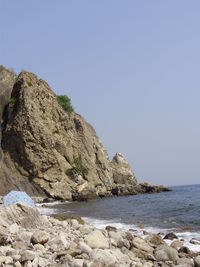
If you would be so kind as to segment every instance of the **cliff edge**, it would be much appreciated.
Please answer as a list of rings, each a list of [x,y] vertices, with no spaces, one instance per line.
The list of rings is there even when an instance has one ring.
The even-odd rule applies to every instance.
[[[128,163],[121,154],[117,153],[111,162],[110,162],[105,148],[99,140],[93,127],[86,122],[83,117],[73,111],[67,112],[63,108],[59,103],[56,95],[45,81],[37,78],[33,73],[23,71],[17,76],[11,72],[2,67],[0,70],[0,91],[2,98],[0,98],[1,109],[2,127],[1,143],[3,152],[1,150],[2,160],[2,165],[7,170],[6,175],[2,175],[2,180],[5,184],[4,190],[0,189],[0,194],[9,189],[6,183],[10,179],[9,185],[14,188],[22,189],[33,195],[45,195],[55,199],[72,200],[84,200],[100,196],[121,195],[138,193],[142,188],[138,185],[136,177]]]

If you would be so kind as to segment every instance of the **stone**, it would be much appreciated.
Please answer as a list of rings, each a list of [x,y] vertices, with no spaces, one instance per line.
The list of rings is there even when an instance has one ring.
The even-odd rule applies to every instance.
[[[178,239],[178,237],[173,233],[169,233],[165,235],[164,239],[173,240],[174,239]]]
[[[42,244],[35,244],[34,247],[34,249],[42,252],[43,253],[44,253],[46,249],[45,248]]]
[[[17,240],[12,243],[12,247],[15,249],[20,249],[20,250],[24,249],[24,250],[28,248],[28,245],[24,240],[20,239],[18,240]]]
[[[113,226],[108,225],[108,226],[105,227],[105,228],[109,233],[111,231],[116,232],[117,230],[117,228]]]
[[[71,267],[84,267],[85,266],[84,262],[86,262],[82,259],[74,259],[74,260],[71,265]]]
[[[26,250],[22,252],[21,255],[21,260],[20,261],[22,262],[35,260],[34,259],[36,255],[35,252],[34,252],[30,250]]]
[[[85,242],[79,242],[77,248],[81,250],[82,253],[90,254],[92,250]]]
[[[38,265],[41,267],[52,266],[49,262],[49,260],[41,257],[39,257],[38,261]]]
[[[194,258],[194,266],[196,267],[200,267],[200,255]]]
[[[92,232],[93,230],[94,232],[94,227],[90,225],[86,224],[84,225],[80,225],[79,229],[82,234],[85,235],[86,235]]]
[[[85,242],[92,248],[103,248],[101,249],[109,248],[109,244],[108,239],[104,236],[100,230],[95,230],[89,234],[85,237]]]
[[[15,223],[13,224],[9,227],[9,230],[10,234],[17,235],[19,232],[19,226]]]
[[[3,226],[9,227],[13,224],[17,224],[19,226],[27,229],[40,227],[42,226],[42,222],[41,217],[39,212],[35,207],[31,207],[31,206],[19,203],[15,204],[12,204],[5,208],[6,207],[1,207],[0,210],[0,225]],[[17,227],[15,225],[15,231]]]
[[[178,254],[178,252],[173,248],[165,245],[161,245],[157,247],[154,252],[156,260],[158,261],[162,261],[166,262],[167,261],[171,261],[175,262],[179,259]]]
[[[153,252],[153,248],[147,244],[144,240],[138,237],[135,237],[132,242],[133,246],[139,249],[149,253],[152,254]]]
[[[31,238],[31,242],[34,244],[41,244],[43,245],[48,242],[49,238],[48,234],[47,233],[43,231],[38,230],[34,232]]]
[[[191,238],[190,243],[196,245],[200,245],[200,241],[198,240],[192,239]]]
[[[70,243],[67,239],[67,235],[62,232],[60,233],[59,234],[59,235],[53,238],[48,241],[48,245],[50,246],[54,244],[58,245],[56,246],[61,246],[66,249],[69,248],[70,244]]]
[[[186,258],[179,258],[177,261],[177,265],[185,267],[193,267],[194,265],[194,263],[192,259]]]
[[[15,262],[14,266],[17,267],[22,267],[21,263],[18,261],[16,262]]]
[[[181,253],[190,254],[190,249],[188,247],[182,246],[183,247],[179,248],[178,252]]]
[[[93,261],[97,261],[96,262],[105,264],[105,266],[114,266],[112,267],[116,266],[117,260],[116,256],[112,255],[111,251],[107,250],[99,249],[95,249],[91,252],[90,257]]]
[[[126,247],[128,250],[130,247],[130,242],[128,240],[124,239],[121,238],[121,239],[117,241],[117,247],[119,248]]]
[[[15,261],[19,261],[21,258],[21,256],[19,255],[12,255],[13,260]]]
[[[148,236],[147,239],[145,237],[145,241],[146,239],[150,244],[157,246],[164,244],[165,244],[165,243],[161,236],[159,235],[151,235],[153,236]]]
[[[171,244],[170,246],[176,249],[177,249],[183,246],[184,242],[179,240],[174,240]]]

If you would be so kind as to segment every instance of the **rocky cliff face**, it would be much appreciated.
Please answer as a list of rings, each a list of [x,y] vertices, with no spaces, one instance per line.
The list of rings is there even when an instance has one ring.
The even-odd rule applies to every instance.
[[[16,77],[16,76],[13,72],[6,69],[2,66],[0,66],[0,119],[2,124],[2,122],[3,112],[5,108],[5,107],[8,103],[10,98],[13,87]],[[2,159],[2,151],[0,146],[0,156]],[[0,133],[0,139],[1,137],[1,131]]]
[[[129,164],[120,153],[116,153],[111,162],[112,171],[113,175],[113,179],[115,187],[114,186],[113,193],[114,193],[118,195],[126,195],[130,194],[137,193],[138,189],[138,183],[135,175],[131,169],[131,167]]]
[[[114,194],[120,195],[137,193],[137,180],[130,167],[121,154],[116,154],[111,163],[106,151],[96,135],[95,131],[79,114],[66,112],[59,104],[56,96],[45,81],[38,79],[33,73],[23,72],[16,76],[4,69],[0,76],[0,88],[5,98],[1,103],[1,115],[4,108],[2,133],[3,163],[7,171],[7,180],[3,180],[5,184],[4,191],[10,189],[7,185],[9,179],[11,179],[10,183],[13,187],[25,190],[30,194],[39,195],[43,194],[56,199],[71,200],[83,200],[98,196],[108,196]],[[0,194],[3,194],[2,189],[0,189]]]

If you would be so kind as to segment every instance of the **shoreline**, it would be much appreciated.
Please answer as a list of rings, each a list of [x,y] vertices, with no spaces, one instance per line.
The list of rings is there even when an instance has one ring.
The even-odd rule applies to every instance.
[[[11,205],[6,208],[0,207],[0,262],[1,266],[30,267],[38,267],[53,266],[62,267],[66,266],[71,267],[144,267],[170,266],[189,267],[199,262],[200,258],[200,252],[196,253],[184,246],[182,241],[172,234],[168,235],[168,240],[172,240],[169,246],[167,239],[163,239],[161,235],[146,233],[143,238],[130,231],[125,231],[112,226],[108,226],[103,229],[99,229],[82,221],[76,219],[56,218],[49,216],[41,215],[37,209],[26,205],[18,204]]]
[[[0,265],[9,267],[14,266],[19,267],[23,266],[30,267],[36,267],[55,266],[62,267],[66,266],[73,267],[131,267],[180,266],[190,267],[200,260],[200,252],[196,253],[183,246],[183,242],[172,235],[168,237],[173,242],[170,246],[160,235],[150,234],[146,233],[144,239],[132,231],[125,231],[112,226],[108,226],[102,230],[83,222],[73,219],[56,219],[50,216],[41,215],[37,209],[32,207],[20,204],[11,205],[6,208],[0,207],[0,228],[1,232],[0,237]]]
[[[180,266],[190,267],[200,260],[200,253],[193,252],[188,248],[184,246],[182,241],[171,234],[168,238],[172,242],[169,246],[167,239],[164,239],[158,234],[151,234],[147,233],[143,238],[131,231],[125,231],[112,226],[108,226],[103,229],[98,229],[93,226],[75,219],[66,219],[62,218],[59,220],[50,216],[41,215],[37,209],[32,207],[20,204],[11,205],[6,208],[0,207],[0,228],[1,232],[0,237],[0,262],[1,266],[14,266],[19,267],[23,266],[30,267],[44,266],[95,267],[131,267]]]
[[[144,238],[147,233],[151,235],[153,234],[157,235],[159,232],[162,239],[167,234],[171,232],[175,233],[179,239],[185,240],[183,241],[184,245],[194,252],[200,252],[200,231],[196,231],[180,229],[176,228],[157,228],[152,226],[148,226],[140,227],[136,225],[132,224],[127,224],[119,222],[120,221],[112,220],[99,219],[92,217],[87,217],[64,213],[66,214],[56,213],[55,214],[56,210],[53,210],[53,213],[51,213],[52,210],[47,208],[52,206],[55,204],[62,203],[57,201],[56,202],[48,203],[42,203],[45,205],[45,209],[40,205],[37,204],[37,207],[41,214],[54,217],[56,215],[62,217],[79,219],[83,220],[86,224],[92,225],[94,227],[98,229],[103,230],[108,226],[110,226],[114,227],[123,231],[130,231],[139,236],[143,238]],[[172,242],[169,241],[168,244],[170,245]],[[66,204],[70,202],[65,202]],[[189,242],[193,242],[194,240],[194,243]],[[196,244],[194,244],[195,243],[196,240]]]

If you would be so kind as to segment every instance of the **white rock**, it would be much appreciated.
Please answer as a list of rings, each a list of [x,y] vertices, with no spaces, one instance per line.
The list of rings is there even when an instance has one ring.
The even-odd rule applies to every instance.
[[[79,227],[79,223],[76,219],[72,219],[71,222],[72,227],[76,228]]]
[[[15,254],[17,255],[12,255],[13,260],[15,261],[19,261],[21,257],[22,256]]]
[[[84,235],[86,235],[92,232],[93,230],[94,232],[94,227],[90,225],[84,224],[86,225],[80,225],[79,228],[80,232]]]
[[[84,261],[83,259],[74,259],[71,265],[69,266],[74,267],[83,267]]]
[[[200,267],[200,255],[198,256],[194,259],[194,261],[195,267]]]
[[[31,239],[31,237],[33,233],[34,232],[30,232],[24,231],[19,234],[19,238],[23,239],[27,244],[29,244]]]
[[[153,265],[153,263],[147,262],[145,263],[144,263],[142,267],[152,267]]]
[[[14,235],[17,235],[19,232],[19,226],[15,223],[13,224],[9,227],[9,232]]]
[[[147,244],[144,240],[139,237],[135,237],[132,242],[134,247],[138,248],[139,249],[152,254],[154,249]]]
[[[27,261],[25,264],[26,267],[32,267],[32,265],[31,261]]]
[[[21,263],[18,261],[16,262],[15,262],[14,266],[17,267],[22,267]]]
[[[175,262],[179,259],[177,250],[171,247],[165,245],[161,245],[157,247],[154,252],[155,253],[155,257],[157,261],[171,261]]]
[[[62,221],[62,224],[63,228],[68,228],[69,226],[68,222],[69,221],[66,220]]]
[[[109,250],[97,249],[95,249],[91,252],[90,257],[93,261],[97,261],[99,263],[103,263],[107,266],[111,266],[110,265],[116,266],[115,264],[117,263],[117,259],[115,255],[112,255],[112,252]]]
[[[30,250],[26,250],[22,252],[21,257],[21,262],[27,261],[30,260],[30,261],[34,260],[35,256],[36,256],[35,252],[34,252]]]
[[[42,244],[35,244],[34,246],[35,250],[40,251],[43,253],[44,253],[46,249],[45,248]]]
[[[79,242],[77,248],[81,250],[82,252],[83,253],[90,254],[92,250],[85,242]]]
[[[85,237],[85,242],[92,248],[109,248],[109,244],[108,239],[104,236],[100,230],[95,230],[89,234]]]
[[[42,245],[46,243],[48,241],[49,237],[47,233],[43,231],[38,230],[34,232],[31,238],[31,242],[34,244],[42,244]]]
[[[39,260],[38,265],[41,267],[52,266],[50,265],[49,264],[49,260],[45,259],[40,257]]]
[[[39,257],[37,255],[34,260],[32,262],[32,267],[38,267],[39,261]]]
[[[177,265],[178,266],[189,267],[193,267],[194,265],[193,260],[189,258],[180,258],[179,260],[178,258]]]
[[[62,232],[59,235],[53,238],[48,241],[48,245],[50,246],[54,244],[58,245],[56,246],[61,246],[66,249],[68,249],[70,245],[70,243],[67,239],[66,237],[68,236]]]

